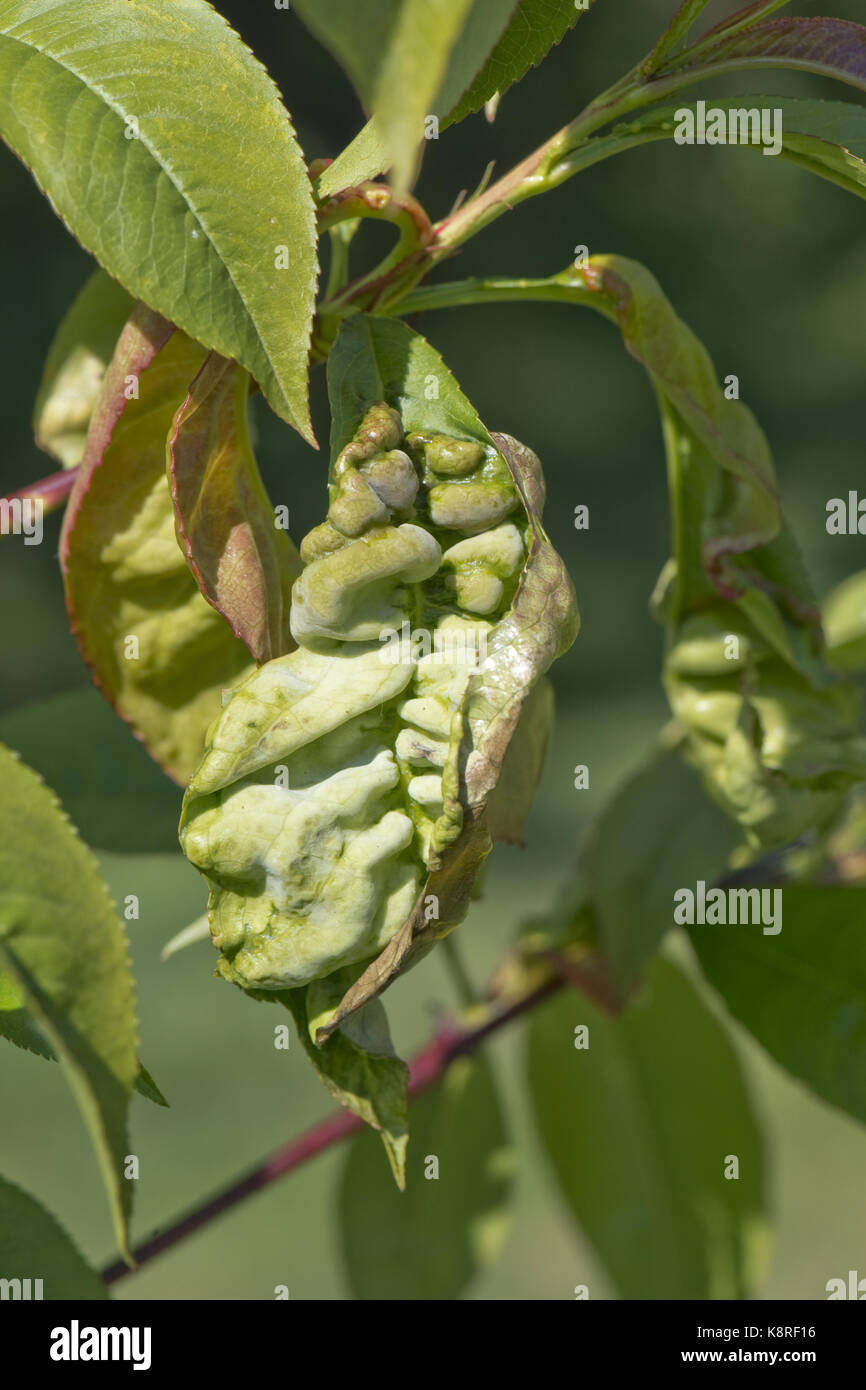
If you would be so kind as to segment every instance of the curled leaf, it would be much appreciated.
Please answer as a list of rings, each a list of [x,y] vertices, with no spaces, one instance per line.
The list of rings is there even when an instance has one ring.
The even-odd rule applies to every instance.
[[[253,455],[247,427],[247,402],[251,378],[237,364],[210,353],[175,418],[168,440],[168,469],[176,516],[178,539],[203,596],[223,616],[257,662],[266,661],[293,648],[288,621],[291,585],[302,567],[284,529],[279,529]]]
[[[153,757],[175,781],[185,782],[201,756],[205,731],[221,708],[221,692],[251,666],[249,654],[221,616],[203,599],[176,541],[172,501],[166,477],[166,441],[174,416],[204,360],[205,350],[142,305],[137,307],[120,338],[92,418],[84,456],[61,531],[61,561],[71,622],[81,650],[103,694],[146,745]]]
[[[491,846],[485,812],[529,694],[546,669],[577,633],[576,606],[568,575],[542,529],[543,482],[537,457],[506,435],[490,436],[430,345],[400,323],[356,317],[344,326],[330,363],[334,454],[328,518],[301,543],[306,567],[294,586],[291,623],[298,650],[269,663],[240,685],[212,733],[208,750],[189,787],[181,826],[184,851],[211,881],[210,914],[221,975],[253,991],[298,989],[352,966],[355,981],[328,1017],[316,1019],[316,1042],[324,1043],[410,963],[463,918],[478,868]],[[432,374],[440,384],[437,397],[424,392]]]

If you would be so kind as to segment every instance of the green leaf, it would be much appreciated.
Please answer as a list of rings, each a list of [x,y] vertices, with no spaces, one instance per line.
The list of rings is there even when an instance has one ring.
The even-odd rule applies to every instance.
[[[90,276],[61,322],[49,351],[35,404],[33,426],[37,444],[68,469],[80,465],[92,411],[100,392],[106,368],[113,354],[117,340],[134,306],[134,300],[120,285],[101,269]]]
[[[712,884],[721,874],[741,837],[719,809],[708,800],[695,773],[672,752],[657,756],[623,786],[605,811],[594,830],[586,854],[586,881],[594,912],[598,948],[603,955],[614,998],[621,1002],[627,997],[673,922],[673,894],[681,886],[701,879]]]
[[[316,1030],[329,1022],[342,996],[358,972],[351,968],[334,972],[327,978],[303,989],[281,992],[277,997],[293,1014],[303,1048],[326,1089],[344,1106],[380,1134],[397,1187],[405,1189],[405,1164],[409,1130],[408,1113],[408,1067],[394,1052],[384,1006],[375,998],[332,1034],[320,1048],[315,1043]]]
[[[593,1245],[622,1299],[745,1299],[758,1290],[765,1271],[767,1241],[762,1146],[737,1060],[725,1034],[685,977],[668,962],[656,961],[643,991],[623,1017],[611,1022],[584,997],[564,992],[534,1011],[529,1036],[529,1077],[538,1126],[567,1203]],[[575,1028],[588,1026],[588,1047],[577,1048]],[[733,1155],[739,1160],[739,1178],[724,1176]]]
[[[863,671],[866,667],[866,569],[849,576],[826,596],[822,605],[822,620],[828,648],[828,660],[835,669],[846,672]]]
[[[33,1052],[46,1060],[58,1061],[57,1055],[44,1035],[27,1011],[25,995],[16,985],[9,976],[0,971],[0,1036],[22,1049]],[[135,1090],[144,1097],[163,1107],[168,1107],[168,1103],[146,1069],[140,1065],[134,1085]]]
[[[783,1067],[808,1085],[824,1099],[866,1122],[866,935],[863,930],[866,891],[839,886],[787,887],[782,888],[782,930],[774,936],[746,926],[695,926],[688,930],[704,972],[734,1015]]]
[[[485,65],[496,45],[514,19],[519,8],[518,0],[474,0],[458,43],[453,48],[445,77],[437,94],[434,109],[440,117],[440,127],[452,124],[451,112],[455,109]]]
[[[204,598],[223,616],[257,662],[264,662],[295,648],[288,625],[292,584],[303,566],[284,529],[280,529],[258,469],[249,438],[247,411],[250,377],[235,364],[210,353],[176,416],[168,436],[168,473],[175,509],[179,542]]]
[[[92,1137],[107,1189],[120,1248],[127,1254],[127,1226],[133,1187],[123,1176],[123,1160],[129,1149],[126,1120],[129,1098],[138,1070],[134,991],[124,930],[90,853],[79,840],[55,798],[36,775],[7,750],[0,748],[2,772],[0,803],[0,968],[10,977],[31,1016],[61,1060]]]
[[[336,159],[332,160],[315,180],[314,189],[317,199],[323,201],[346,189],[374,178],[389,167],[389,158],[375,122],[372,118]]]
[[[233,685],[252,665],[247,650],[199,591],[175,538],[174,510],[165,472],[166,439],[173,420],[203,362],[205,350],[139,306],[121,337],[94,414],[85,455],[65,516],[61,537],[61,556],[69,611],[81,651],[104,695],[145,744],[155,761],[178,782],[186,782],[200,757],[207,728],[220,711],[222,690]],[[126,397],[127,384],[136,380],[138,396]]]
[[[0,1177],[0,1278],[7,1280],[31,1280],[31,1299],[40,1296],[46,1300],[108,1300],[108,1290],[96,1272],[89,1267],[62,1227],[44,1207],[26,1192]],[[41,1280],[41,1295],[36,1295],[33,1279]]]
[[[366,1300],[450,1300],[459,1298],[472,1279],[498,1256],[508,1232],[513,1159],[492,1072],[483,1057],[457,1059],[449,1068],[441,1082],[412,1103],[412,1136],[405,1194],[398,1193],[388,1179],[373,1135],[363,1131],[353,1140],[347,1156],[339,1194],[341,1235],[348,1276],[354,1296]],[[429,1176],[435,1158],[439,1177]]]
[[[511,21],[470,87],[447,116],[447,124],[455,123],[478,110],[497,93],[501,94],[525,75],[530,68],[538,65],[553,47],[561,41],[586,10],[577,8],[573,0],[520,0]]]
[[[781,149],[779,157],[827,180],[860,197],[866,197],[866,109],[848,102],[805,100],[761,94],[744,94],[733,98],[714,97],[710,104],[723,110],[777,109],[781,111]],[[615,128],[612,133],[586,145],[587,163],[656,140],[673,138],[679,112],[697,110],[695,103],[659,108]],[[761,154],[761,144],[746,143],[735,147]]]
[[[680,7],[673,19],[641,67],[641,71],[646,74],[654,72],[661,64],[667,55],[676,49],[685,38],[698,17],[711,0],[682,0]],[[781,0],[782,4],[788,0]]]
[[[467,20],[473,0],[369,0],[361,7],[352,0],[296,0],[296,9],[310,29],[329,48],[348,73],[369,114],[376,118],[378,131],[392,163],[394,183],[400,191],[412,185],[425,135],[425,117],[435,112],[435,99],[447,72],[449,59]]]
[[[147,853],[177,850],[178,795],[176,786],[160,772],[142,745],[94,689],[73,690],[6,712],[0,719],[0,737],[51,784],[85,841],[96,848],[117,852]]]
[[[313,442],[307,403],[307,360],[316,282],[316,240],[313,202],[305,166],[289,119],[272,79],[224,20],[205,0],[174,0],[170,7],[115,0],[6,0],[0,20],[0,134],[25,163],[70,231],[115,279],[202,344],[240,362],[258,382],[272,408]]]

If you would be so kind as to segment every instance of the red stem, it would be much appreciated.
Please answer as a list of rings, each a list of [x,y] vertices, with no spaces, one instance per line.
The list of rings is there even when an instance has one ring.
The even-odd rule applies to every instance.
[[[313,1157],[363,1127],[363,1121],[344,1109],[334,1114],[275,1152],[255,1169],[229,1185],[165,1229],[144,1242],[133,1251],[136,1268],[146,1263],[264,1187],[293,1171]],[[455,1058],[471,1052],[489,1035],[535,1006],[564,985],[564,977],[554,977],[546,980],[536,989],[473,1029],[462,1029],[452,1024],[442,1027],[427,1046],[413,1058],[410,1069],[409,1096],[414,1097],[437,1082]],[[102,1272],[104,1284],[110,1285],[134,1272],[122,1261],[116,1261]]]

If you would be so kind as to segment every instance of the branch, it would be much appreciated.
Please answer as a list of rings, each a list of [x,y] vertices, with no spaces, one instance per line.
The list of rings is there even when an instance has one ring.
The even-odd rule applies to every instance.
[[[253,1194],[293,1171],[318,1154],[364,1127],[364,1122],[347,1111],[339,1111],[278,1150],[257,1167],[218,1192],[133,1250],[136,1270]],[[534,1007],[562,987],[566,980],[564,971],[550,976],[526,995],[494,1012],[480,1024],[470,1029],[449,1025],[440,1029],[429,1044],[413,1059],[410,1069],[409,1096],[413,1098],[437,1082],[457,1056],[470,1054],[487,1037]],[[134,1272],[123,1260],[117,1260],[102,1272],[103,1283],[110,1285]]]

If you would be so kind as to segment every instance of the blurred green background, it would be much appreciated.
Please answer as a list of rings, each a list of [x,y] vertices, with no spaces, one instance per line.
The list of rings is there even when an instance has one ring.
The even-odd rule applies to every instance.
[[[735,150],[664,146],[622,155],[501,219],[440,272],[440,279],[479,273],[541,275],[564,269],[578,244],[635,258],[651,268],[679,312],[708,345],[721,377],[734,372],[773,445],[786,509],[820,592],[866,561],[862,538],[826,536],[825,503],[860,483],[866,423],[863,364],[866,353],[866,209],[860,201],[782,162]],[[669,549],[663,457],[651,388],[608,323],[564,306],[496,306],[426,315],[417,325],[440,349],[487,425],[527,440],[544,460],[548,484],[548,529],[570,568],[582,610],[582,636],[554,673],[560,718],[525,850],[496,850],[485,892],[460,937],[474,976],[482,982],[512,939],[519,921],[550,903],[573,869],[579,840],[617,783],[640,761],[666,710],[658,682],[662,635],[647,615],[648,596]],[[168,1111],[134,1101],[131,1147],[142,1159],[134,1229],[140,1238],[331,1110],[299,1047],[275,1052],[272,1014],[214,980],[206,944],[160,964],[161,944],[204,909],[203,884],[177,853],[100,854],[116,897],[138,894],[142,917],[130,929],[140,1003],[143,1059],[172,1104]],[[866,1268],[862,1190],[865,1131],[790,1080],[734,1027],[768,1139],[777,1244],[767,1296],[822,1298],[827,1279]],[[350,1297],[341,1263],[333,1200],[343,1156],[336,1148],[116,1287],[118,1298],[271,1298],[275,1284],[288,1284],[293,1299]],[[601,0],[543,66],[505,96],[493,126],[479,114],[428,145],[418,195],[433,216],[442,216],[462,189],[472,191],[491,158],[503,172],[647,51],[676,6],[674,0]],[[0,287],[6,332],[0,374],[0,492],[54,470],[32,443],[28,414],[55,324],[92,267],[13,156],[0,154]],[[97,1264],[114,1254],[106,1207],[86,1136],[59,1069],[9,1047],[1,1055],[4,1116],[1,1171],[41,1198]],[[593,1298],[613,1295],[602,1268],[559,1201],[526,1107],[521,1024],[491,1045],[521,1159],[514,1233],[496,1267],[476,1282],[469,1296],[492,1299],[568,1299],[576,1283],[589,1283]],[[41,548],[10,539],[0,545],[0,591],[5,628],[0,686],[0,735],[25,751],[35,725],[19,708],[90,684],[66,625],[56,555],[59,518],[51,517]],[[362,112],[340,72],[289,11],[276,11],[269,0],[218,4],[278,81],[308,158],[338,153],[362,123]],[[296,538],[323,516],[326,448],[317,456],[257,403],[259,454],[273,500],[289,504]],[[403,1056],[420,1045],[455,1000],[436,955],[388,995],[395,1040]],[[858,98],[834,83],[788,73],[704,83],[694,96],[734,91]],[[66,748],[61,703],[53,713],[47,777],[73,756],[81,795],[106,753],[99,732],[73,750]],[[863,0],[799,1],[790,12],[865,20]],[[313,389],[316,434],[328,441],[324,373],[318,370]],[[590,790],[572,790],[576,763],[590,765]],[[589,532],[571,526],[578,502],[590,507]],[[367,255],[378,256],[388,234],[374,228]],[[715,21],[739,6],[718,2],[707,13]]]

